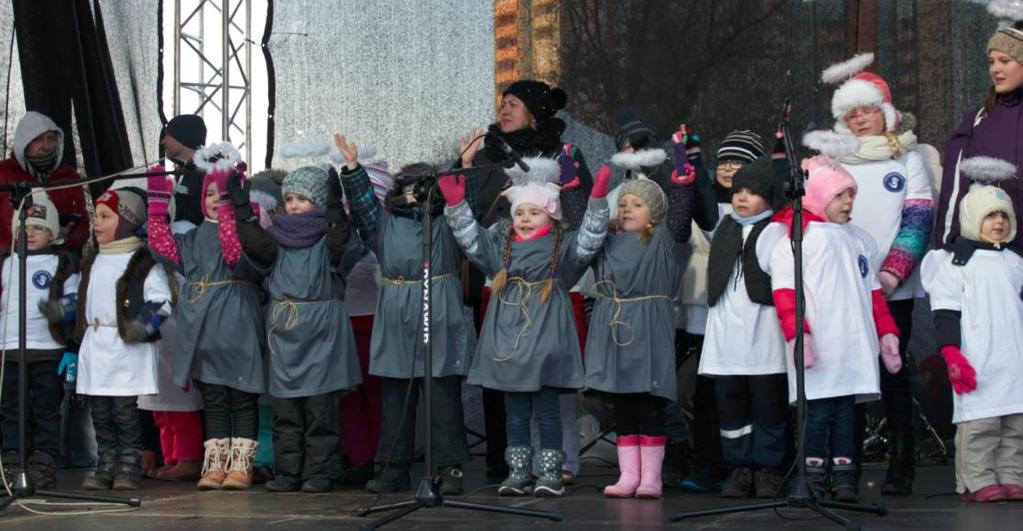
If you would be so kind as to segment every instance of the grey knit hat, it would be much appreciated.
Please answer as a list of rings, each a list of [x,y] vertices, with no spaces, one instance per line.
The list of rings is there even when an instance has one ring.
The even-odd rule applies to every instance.
[[[642,199],[647,205],[651,212],[651,221],[658,224],[664,217],[666,213],[667,203],[667,199],[666,195],[659,185],[653,181],[644,177],[634,179],[630,179],[621,185],[618,194],[618,199],[628,194],[634,195]]]
[[[327,200],[327,181],[329,173],[325,166],[303,166],[289,173],[285,178],[282,185],[282,193],[285,197],[290,193],[298,194],[310,200],[318,207],[325,207]]]

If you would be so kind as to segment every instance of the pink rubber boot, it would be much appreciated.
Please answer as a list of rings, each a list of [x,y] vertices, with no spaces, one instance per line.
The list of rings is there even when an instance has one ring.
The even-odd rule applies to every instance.
[[[662,495],[662,466],[665,452],[666,436],[650,436],[640,435],[641,482],[636,492],[636,498],[653,499],[660,499]]]
[[[614,498],[625,498],[632,497],[640,483],[640,435],[627,435],[617,437],[617,448],[620,472],[620,477],[616,484],[605,487],[604,496]]]

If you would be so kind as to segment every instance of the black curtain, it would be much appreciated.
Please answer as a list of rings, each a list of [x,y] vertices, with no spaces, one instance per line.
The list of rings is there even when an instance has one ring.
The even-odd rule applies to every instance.
[[[65,134],[64,164],[77,164],[73,142],[72,117],[73,112],[87,176],[105,175],[131,167],[132,161],[123,115],[98,1],[80,0],[13,0],[15,26],[25,97],[26,108],[46,114],[62,128]],[[98,183],[91,188],[94,194],[104,190],[107,183]]]

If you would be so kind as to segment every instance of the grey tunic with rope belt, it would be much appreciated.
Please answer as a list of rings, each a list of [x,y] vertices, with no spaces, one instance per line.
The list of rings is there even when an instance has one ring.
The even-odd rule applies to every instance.
[[[422,222],[383,211],[367,243],[377,256],[382,274],[371,346],[370,374],[393,378],[424,377],[423,348],[421,338],[422,324]],[[462,255],[444,219],[435,217],[432,224],[431,342],[433,377],[466,375],[476,343],[476,333],[471,309],[462,303],[462,286],[459,271]]]
[[[549,302],[543,303],[540,296],[545,282],[550,276],[551,257],[555,239],[554,233],[528,241],[512,243],[507,283],[502,294],[492,294],[481,330],[475,357],[469,372],[468,383],[508,392],[536,392],[543,386],[578,390],[585,382],[572,306],[567,292],[579,279],[600,247],[606,234],[609,213],[606,199],[591,199],[579,231],[565,231],[559,251],[555,287]],[[456,239],[470,260],[491,278],[503,268],[502,252],[507,234],[481,229],[464,202],[444,211]]]
[[[338,269],[331,265],[325,237],[306,248],[292,249],[280,245],[268,284],[271,300],[267,310],[267,330],[270,364],[269,395],[279,398],[307,397],[355,387],[362,382],[359,362],[350,321],[343,299],[345,290],[344,277],[358,259],[360,242],[355,238],[351,240]]]
[[[192,379],[211,384],[226,386],[250,393],[265,393],[266,387],[263,355],[265,340],[260,286],[253,281],[241,280],[242,276],[255,280],[261,277],[243,256],[234,271],[225,263],[218,235],[219,225],[211,222],[204,222],[196,228],[182,235],[175,236],[181,264],[177,264],[154,252],[154,257],[183,274],[185,278],[174,314],[177,325],[173,374],[175,385],[182,386]]]
[[[675,357],[675,316],[673,310],[673,297],[679,290],[688,253],[688,246],[675,241],[664,223],[655,226],[650,241],[641,242],[638,231],[609,235],[593,266],[597,283],[594,288],[597,294],[590,321],[586,346],[586,388],[613,393],[647,393],[674,401],[677,397]]]

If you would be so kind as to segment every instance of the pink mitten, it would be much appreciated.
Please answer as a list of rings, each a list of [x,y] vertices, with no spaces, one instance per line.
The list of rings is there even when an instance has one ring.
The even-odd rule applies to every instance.
[[[803,348],[804,368],[809,369],[814,365],[816,358],[816,348],[814,342],[809,334],[803,333]],[[795,360],[795,339],[787,340],[787,347],[788,351],[793,357]]]
[[[220,204],[230,204],[227,182],[232,172],[222,169],[213,169],[210,175],[212,177],[213,183],[217,186],[217,190]]]
[[[611,167],[604,165],[596,173],[591,191],[590,197],[594,199],[603,199],[607,197],[610,177],[612,172]]]
[[[452,207],[457,205],[464,201],[466,182],[466,177],[460,174],[458,175],[444,175],[438,181],[438,186],[445,199],[447,206]]]
[[[682,174],[677,170],[672,171],[671,179],[674,184],[681,185],[688,185],[694,182],[696,176],[695,167],[687,161],[683,164]]]
[[[889,333],[882,336],[879,340],[881,351],[881,358],[887,370],[890,374],[896,374],[902,369],[902,361],[899,352],[899,338],[894,334]]]
[[[163,218],[167,216],[169,205],[173,192],[174,185],[172,181],[168,180],[163,166],[159,164],[151,166],[148,170],[150,174],[147,178],[147,196],[148,200],[147,209],[147,213],[149,217],[158,218]]]
[[[949,379],[956,394],[962,394],[972,392],[977,386],[975,370],[963,354],[959,348],[953,345],[946,345],[941,347],[940,352],[947,365]]]

